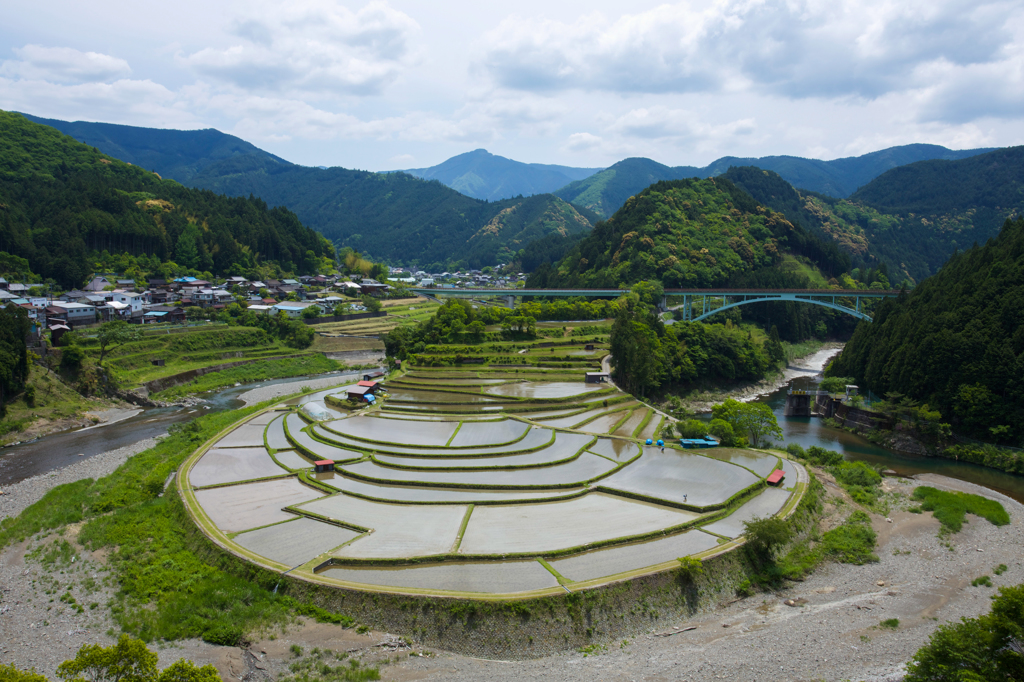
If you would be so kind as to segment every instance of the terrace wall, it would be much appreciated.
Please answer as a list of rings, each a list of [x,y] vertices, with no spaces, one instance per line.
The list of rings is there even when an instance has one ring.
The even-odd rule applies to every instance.
[[[610,643],[673,626],[735,600],[737,588],[757,572],[741,545],[703,561],[703,574],[693,577],[681,567],[564,595],[504,601],[475,600],[359,591],[335,587],[273,572],[237,556],[211,541],[191,520],[175,492],[175,506],[189,534],[190,549],[209,562],[261,585],[337,613],[342,613],[376,629],[402,635],[422,645],[472,656],[513,660],[536,658],[596,643]],[[811,488],[790,520],[796,532],[794,542],[802,540],[813,526],[818,513],[817,488]]]

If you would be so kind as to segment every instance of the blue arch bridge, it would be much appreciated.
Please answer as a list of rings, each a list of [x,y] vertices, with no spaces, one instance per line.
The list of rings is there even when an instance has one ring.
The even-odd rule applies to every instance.
[[[682,311],[684,321],[701,321],[717,313],[736,307],[753,303],[782,302],[808,303],[836,310],[870,322],[872,317],[861,308],[865,301],[899,296],[899,290],[739,289],[666,289],[659,307],[663,311],[678,309]],[[514,306],[517,297],[560,297],[615,298],[630,291],[626,289],[508,289],[486,288],[473,289],[427,288],[410,288],[411,292],[430,297],[446,297],[469,298],[500,297],[510,307]],[[682,303],[670,307],[668,301],[669,297],[682,299]]]

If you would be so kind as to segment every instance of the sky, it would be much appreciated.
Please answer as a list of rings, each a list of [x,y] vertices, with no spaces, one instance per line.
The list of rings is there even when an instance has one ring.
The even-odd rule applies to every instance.
[[[961,149],[1024,144],[1024,0],[728,0],[669,3],[556,0],[503,3],[455,0],[331,0],[247,1],[39,0],[31,3],[6,2],[0,27],[0,108],[51,118],[182,129],[217,128],[296,163],[375,170],[427,167],[478,148],[521,161],[597,168],[631,156],[645,156],[668,165],[705,165],[725,155],[751,157],[781,154],[827,159],[858,155],[896,145],[923,142]]]

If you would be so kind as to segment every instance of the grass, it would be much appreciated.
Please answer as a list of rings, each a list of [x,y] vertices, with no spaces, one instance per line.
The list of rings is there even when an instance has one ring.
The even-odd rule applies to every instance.
[[[251,632],[287,624],[300,615],[350,626],[352,620],[294,599],[265,581],[278,580],[268,574],[235,575],[204,560],[193,549],[198,532],[173,489],[170,495],[159,497],[166,479],[197,446],[239,419],[260,409],[263,405],[202,417],[172,430],[171,434],[154,447],[134,456],[110,475],[98,480],[88,479],[55,487],[16,517],[0,520],[0,547],[72,523],[84,522],[78,539],[91,550],[108,549],[110,568],[120,589],[112,602],[112,614],[122,629],[145,640],[199,637],[216,644],[235,645]],[[69,550],[59,541],[42,552],[42,560],[60,563]]]
[[[971,585],[975,587],[981,586],[990,587],[992,586],[992,582],[990,576],[984,575],[979,577],[972,580]]]
[[[791,579],[801,579],[812,571],[823,561],[832,561],[856,565],[877,562],[879,558],[873,553],[878,537],[871,527],[870,518],[865,512],[857,510],[843,524],[823,534],[817,543],[801,543],[778,562],[782,575]]]
[[[1009,524],[1009,516],[1002,504],[997,501],[988,499],[978,495],[960,492],[941,491],[927,486],[922,486],[915,489],[912,499],[920,501],[922,510],[933,512],[934,517],[939,520],[945,531],[955,533],[960,531],[968,513],[984,518],[997,527]]]
[[[383,350],[384,346],[383,342],[373,339],[346,337],[329,337],[318,335],[314,338],[314,343],[310,346],[311,350],[323,353],[370,350]]]
[[[85,411],[106,409],[115,406],[111,402],[95,398],[87,398],[63,382],[58,375],[35,364],[31,364],[27,384],[34,387],[34,396],[31,406],[27,400],[24,393],[7,403],[7,414],[0,422],[0,444],[21,439],[18,435],[40,420],[56,421],[65,418],[81,416]]]
[[[900,622],[898,618],[889,618],[891,619],[882,620],[879,625],[880,628],[885,629],[894,630],[898,629]]]
[[[163,400],[170,400],[190,394],[202,392],[233,385],[237,383],[242,384],[273,379],[325,373],[345,367],[342,363],[329,359],[318,353],[295,357],[263,360],[217,372],[212,372],[197,378],[191,382],[162,391],[152,397]]]
[[[349,658],[347,653],[339,653],[313,648],[307,656],[292,663],[289,667],[291,675],[285,675],[279,678],[280,682],[359,682],[380,680],[380,673],[378,667],[371,667],[360,664],[357,660]],[[293,646],[292,650],[299,649],[297,656],[301,656],[301,648]]]

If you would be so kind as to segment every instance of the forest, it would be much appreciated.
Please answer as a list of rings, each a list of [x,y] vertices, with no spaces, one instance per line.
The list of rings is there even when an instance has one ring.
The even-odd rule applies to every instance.
[[[1024,445],[1024,217],[1006,221],[998,235],[984,244],[953,256],[940,271],[911,291],[879,305],[872,323],[859,325],[845,349],[829,368],[829,375],[852,377],[878,395],[896,394],[930,406],[959,433],[987,441],[1019,446]]]
[[[270,209],[261,199],[224,197],[209,191],[190,189],[129,164],[108,157],[47,126],[36,124],[15,113],[0,112],[0,251],[27,261],[32,271],[66,289],[82,286],[93,269],[92,258],[106,251],[174,263],[181,270],[205,271],[215,275],[243,274],[263,262],[274,262],[286,271],[313,271],[335,255],[333,246],[319,234],[303,226],[292,212],[283,208]]]

